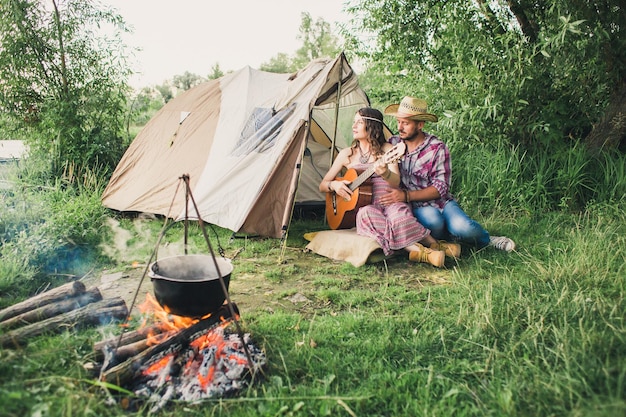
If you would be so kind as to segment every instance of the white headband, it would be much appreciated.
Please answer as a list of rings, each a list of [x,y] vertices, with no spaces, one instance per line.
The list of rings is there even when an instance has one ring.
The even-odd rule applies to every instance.
[[[362,119],[366,119],[376,121],[382,123],[382,120],[380,120],[376,118],[365,116],[360,116]]]

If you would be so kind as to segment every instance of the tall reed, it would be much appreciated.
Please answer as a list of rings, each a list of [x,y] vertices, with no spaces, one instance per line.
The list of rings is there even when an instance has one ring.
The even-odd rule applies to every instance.
[[[496,211],[501,210],[530,212],[560,210],[583,210],[588,203],[608,201],[623,204],[626,193],[626,156],[612,152],[602,152],[595,154],[579,143],[553,152],[525,149],[501,144],[495,147],[487,146],[472,146],[462,147],[458,145],[451,147],[453,170],[453,179],[452,192],[466,204],[482,211]]]

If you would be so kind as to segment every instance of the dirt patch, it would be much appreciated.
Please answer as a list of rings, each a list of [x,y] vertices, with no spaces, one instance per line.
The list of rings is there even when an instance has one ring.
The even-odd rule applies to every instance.
[[[133,221],[131,230],[124,229],[117,220],[110,218],[107,225],[113,232],[111,241],[103,249],[108,256],[117,260],[121,266],[114,270],[107,270],[90,274],[81,280],[88,286],[97,286],[104,298],[117,297],[123,298],[129,308],[133,308],[133,313],[138,312],[135,307],[145,300],[148,293],[154,295],[152,283],[147,273],[147,263],[151,256],[139,261],[137,253],[152,253],[157,238],[149,231],[145,220],[139,219]],[[303,294],[312,288],[311,284],[305,280],[281,281],[279,285],[266,277],[262,267],[256,268],[249,263],[255,264],[255,259],[237,259],[238,251],[224,255],[228,258],[233,258],[234,271],[231,275],[229,290],[231,301],[237,305],[241,311],[254,311],[295,310],[309,301]],[[167,243],[158,249],[158,259],[168,256],[176,256],[184,253],[184,246],[180,243]],[[312,261],[313,265],[322,261],[311,254],[309,259],[302,258],[307,255],[302,252],[299,262]],[[239,267],[244,264],[249,264],[240,269]]]
[[[449,282],[451,270],[438,270],[428,266],[416,265],[402,259],[390,259],[387,265],[381,263],[373,267],[350,268],[343,262],[336,262],[315,254],[305,252],[303,242],[301,247],[287,248],[282,264],[278,263],[277,254],[269,254],[265,256],[232,246],[224,256],[233,259],[234,269],[230,279],[229,296],[244,315],[260,311],[268,312],[281,311],[299,311],[316,308],[320,302],[316,296],[319,286],[315,279],[326,275],[338,285],[351,285],[352,278],[361,274],[368,275],[370,280],[383,279],[398,280],[404,287],[416,288]],[[153,294],[153,287],[146,266],[149,256],[144,260],[137,260],[138,247],[145,253],[150,252],[156,240],[141,220],[133,222],[134,231],[121,228],[117,221],[110,219],[109,226],[114,232],[113,244],[109,244],[108,255],[118,260],[119,267],[113,271],[103,271],[86,276],[83,280],[87,286],[97,286],[105,298],[122,296],[133,313],[138,313],[136,307],[146,299],[148,293]],[[171,243],[159,249],[159,258],[184,254],[182,243]]]
[[[268,279],[262,271],[253,273],[241,271],[235,261],[229,287],[229,295],[232,302],[236,304],[244,316],[256,312],[297,311],[314,310],[320,303],[316,296],[319,287],[310,275],[289,276],[279,281]],[[148,275],[144,275],[145,265],[130,266],[123,271],[113,272],[104,271],[99,275],[93,275],[84,280],[86,285],[96,285],[104,297],[122,297],[129,308],[133,307],[132,314],[139,313],[136,307],[145,300],[148,293],[154,295],[152,283]],[[401,260],[396,261],[392,260],[389,265],[391,280],[398,280],[405,288],[420,289],[432,285],[444,285],[450,282],[451,270],[436,270],[429,266],[417,266]],[[289,269],[296,268],[302,271],[311,271],[321,268],[335,268],[339,271],[342,267],[343,262],[335,262],[314,254],[301,252],[289,260]],[[338,273],[336,277],[329,277],[348,287],[352,287],[351,279],[342,277]],[[375,273],[384,276],[386,268],[381,264]],[[364,273],[372,274],[372,270],[364,270]]]
[[[303,293],[307,292],[306,283],[301,282],[295,287],[288,287],[286,283],[280,283],[280,295],[277,291],[276,284],[271,283],[262,275],[246,273],[238,273],[236,267],[231,276],[229,288],[229,294],[231,301],[237,305],[241,311],[256,311],[261,310],[271,312],[278,310],[295,310],[300,305],[309,301]],[[144,267],[131,267],[121,272],[112,272],[105,271],[99,276],[87,277],[83,280],[87,286],[97,286],[104,298],[121,297],[130,309],[133,304],[135,307],[146,299],[148,293],[154,296],[153,285],[148,275],[144,275]]]

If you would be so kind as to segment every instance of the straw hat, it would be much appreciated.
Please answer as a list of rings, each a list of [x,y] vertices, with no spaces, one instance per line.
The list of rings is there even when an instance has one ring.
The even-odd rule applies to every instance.
[[[405,96],[399,104],[391,104],[385,108],[384,113],[386,115],[394,116],[398,118],[408,118],[413,120],[422,121],[437,122],[439,118],[435,115],[427,112],[427,104],[425,100],[408,96]]]

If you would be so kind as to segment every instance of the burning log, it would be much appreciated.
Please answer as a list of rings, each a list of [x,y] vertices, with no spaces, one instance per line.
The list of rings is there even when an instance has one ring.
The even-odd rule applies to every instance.
[[[89,363],[84,369],[99,372],[99,381],[123,387],[151,406],[150,413],[158,411],[171,400],[196,402],[204,399],[231,396],[242,390],[257,379],[258,372],[262,372],[266,362],[265,353],[255,345],[249,334],[244,334],[238,326],[239,311],[236,305],[231,303],[223,305],[215,312],[198,320],[190,317],[183,317],[170,314],[148,296],[143,311],[152,315],[163,332],[154,338],[148,336],[149,330],[138,330],[94,345],[104,353],[104,362],[100,364]],[[122,363],[121,358],[129,356]],[[233,330],[233,323],[238,331]]]
[[[98,288],[94,287],[85,292],[52,304],[47,304],[23,313],[6,320],[0,322],[0,331],[5,332],[12,329],[44,320],[89,304],[98,301],[102,300],[102,296]]]
[[[120,297],[115,297],[98,301],[68,312],[10,331],[8,333],[0,335],[0,347],[4,347],[11,348],[25,345],[30,338],[46,333],[59,333],[71,326],[80,327],[90,325],[99,325],[105,322],[115,320],[124,320],[127,316],[128,310],[124,300]]]
[[[94,343],[94,351],[102,351],[105,346],[115,346],[119,344],[121,346],[129,344],[145,339],[152,334],[160,334],[162,331],[162,327],[158,324],[154,324],[154,325],[127,332],[121,336],[115,336],[108,339],[104,340]]]
[[[24,313],[28,311],[72,297],[85,292],[86,289],[84,284],[79,281],[73,281],[37,295],[0,311],[0,321],[4,321]]]
[[[149,348],[151,344],[148,338],[141,340],[121,346],[116,349],[112,346],[107,346],[107,348],[114,352],[114,359],[117,363],[121,363],[129,358],[137,355]],[[101,351],[102,354],[104,358],[104,351]]]
[[[141,374],[144,365],[154,358],[164,354],[178,352],[190,344],[188,343],[194,339],[196,335],[201,333],[214,326],[224,320],[232,318],[230,311],[226,306],[222,306],[219,310],[208,317],[201,320],[189,327],[180,331],[169,338],[151,347],[132,357],[124,362],[109,369],[104,369],[101,375],[101,380],[106,382],[115,384],[119,386],[125,386],[136,377]]]
[[[94,344],[94,350],[96,354],[96,360],[101,362],[104,358],[104,350],[115,351],[115,357],[117,361],[122,361],[141,352],[147,348],[149,344],[148,340],[152,336],[156,336],[162,334],[163,330],[162,325],[156,324],[151,326],[142,328],[122,334],[122,336],[116,336],[112,338],[98,342]]]

